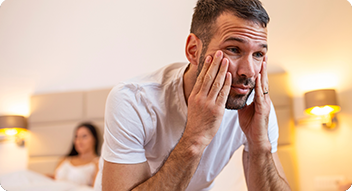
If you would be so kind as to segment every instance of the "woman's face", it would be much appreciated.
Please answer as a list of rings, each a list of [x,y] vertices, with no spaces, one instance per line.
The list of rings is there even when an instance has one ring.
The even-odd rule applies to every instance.
[[[95,141],[94,137],[88,128],[87,128],[83,126],[77,129],[74,142],[76,150],[79,154],[81,154],[93,151],[94,153],[94,149]]]

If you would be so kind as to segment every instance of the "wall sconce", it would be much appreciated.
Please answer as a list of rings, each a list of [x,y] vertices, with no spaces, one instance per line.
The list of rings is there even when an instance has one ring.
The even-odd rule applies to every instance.
[[[22,116],[13,115],[10,115],[6,116],[0,116],[0,134],[5,135],[5,137],[16,137],[16,143],[20,146],[24,146],[25,141],[25,137],[27,129],[27,123],[26,118]]]
[[[341,107],[337,104],[336,93],[334,89],[322,89],[320,90],[311,91],[306,93],[305,94],[305,111],[306,113],[311,115],[320,116],[322,120],[322,125],[327,128],[332,129],[336,127],[337,120],[335,114],[336,113],[340,111]]]

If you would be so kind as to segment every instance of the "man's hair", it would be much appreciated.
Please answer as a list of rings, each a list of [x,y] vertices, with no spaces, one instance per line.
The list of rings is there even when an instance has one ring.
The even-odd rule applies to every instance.
[[[243,19],[249,20],[261,25],[265,29],[270,19],[266,11],[259,0],[198,0],[196,7],[194,8],[194,12],[192,20],[191,28],[190,32],[196,35],[202,41],[203,45],[203,49],[207,47],[209,43],[215,32],[214,25],[217,19],[222,13],[227,12],[232,13],[236,16]]]

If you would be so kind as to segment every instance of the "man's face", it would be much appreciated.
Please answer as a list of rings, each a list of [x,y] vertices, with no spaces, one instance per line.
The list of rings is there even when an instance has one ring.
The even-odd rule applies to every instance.
[[[232,83],[231,88],[226,105],[226,109],[240,109],[244,107],[249,96],[255,86],[255,80],[260,72],[264,57],[267,51],[267,29],[253,22],[239,18],[229,13],[224,13],[219,17],[214,25],[216,28],[213,36],[206,50],[202,51],[199,60],[199,64],[198,71],[200,71],[203,66],[205,59],[208,54],[213,56],[217,50],[222,50],[225,58],[229,59],[229,66],[228,70],[232,75]]]

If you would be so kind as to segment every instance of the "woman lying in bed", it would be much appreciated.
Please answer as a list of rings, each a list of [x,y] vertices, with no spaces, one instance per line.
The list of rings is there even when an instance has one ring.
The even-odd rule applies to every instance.
[[[83,123],[76,128],[75,135],[72,148],[70,153],[60,161],[55,171],[54,179],[59,180],[72,182],[80,185],[84,185],[93,186],[95,178],[97,174],[98,170],[98,163],[99,159],[97,151],[98,149],[98,142],[99,144],[96,128],[92,124],[88,123]]]

